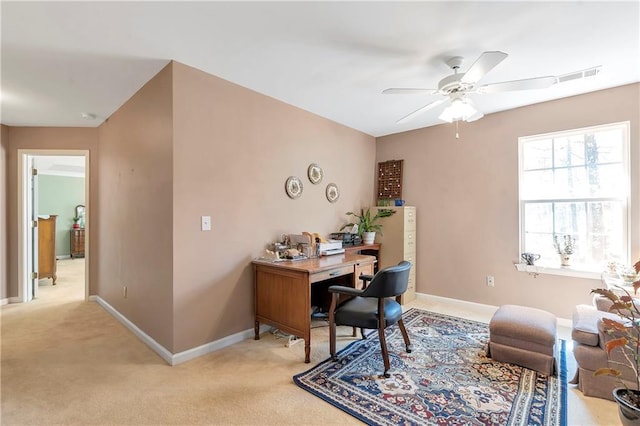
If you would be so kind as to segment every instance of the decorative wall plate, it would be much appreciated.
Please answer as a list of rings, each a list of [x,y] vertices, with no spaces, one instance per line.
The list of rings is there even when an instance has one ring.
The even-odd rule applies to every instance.
[[[294,176],[290,176],[286,181],[285,185],[285,189],[287,194],[290,198],[294,199],[298,198],[302,194],[303,188],[302,181],[301,183],[300,179]]]
[[[317,164],[313,163],[309,165],[308,170],[308,177],[311,183],[316,184],[317,184],[321,182],[323,178],[323,171],[321,167]]]
[[[334,183],[329,183],[326,188],[326,196],[329,202],[333,203],[338,200],[340,194],[339,191],[338,186]]]

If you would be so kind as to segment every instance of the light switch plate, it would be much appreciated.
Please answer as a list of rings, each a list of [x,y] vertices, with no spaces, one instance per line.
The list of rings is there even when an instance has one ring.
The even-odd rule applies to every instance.
[[[209,216],[202,216],[201,219],[201,230],[204,231],[210,231],[211,229],[211,217]]]

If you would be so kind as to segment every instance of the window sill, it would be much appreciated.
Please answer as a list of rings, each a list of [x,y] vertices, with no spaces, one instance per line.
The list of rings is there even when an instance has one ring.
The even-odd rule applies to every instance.
[[[602,276],[602,272],[582,270],[571,267],[546,266],[542,265],[529,265],[522,263],[515,263],[514,265],[518,271],[525,272],[536,275],[540,274],[544,274],[573,277],[578,278],[583,278],[600,280]]]

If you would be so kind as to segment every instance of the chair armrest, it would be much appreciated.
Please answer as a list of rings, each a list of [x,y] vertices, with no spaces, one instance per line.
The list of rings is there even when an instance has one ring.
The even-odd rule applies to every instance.
[[[369,282],[372,281],[373,277],[373,275],[366,274],[362,274],[357,278],[363,282],[362,289],[363,290],[367,288]]]
[[[344,286],[340,286],[334,285],[336,286],[330,286],[328,289],[329,292],[333,293],[348,294],[346,295],[358,296],[362,294],[363,290],[358,289],[351,287]]]

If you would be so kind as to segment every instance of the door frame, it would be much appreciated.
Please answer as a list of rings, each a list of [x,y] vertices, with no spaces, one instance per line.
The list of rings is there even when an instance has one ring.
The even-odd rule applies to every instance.
[[[30,248],[29,238],[30,234],[29,230],[31,207],[30,197],[28,193],[30,176],[30,169],[27,161],[29,157],[52,156],[83,156],[85,161],[85,207],[86,211],[85,220],[85,268],[84,275],[85,301],[89,301],[89,275],[90,253],[89,249],[90,233],[90,218],[91,214],[89,185],[90,179],[89,150],[38,149],[18,149],[17,161],[18,185],[18,258],[18,302],[24,303],[29,300],[30,269],[31,261],[29,252]]]

